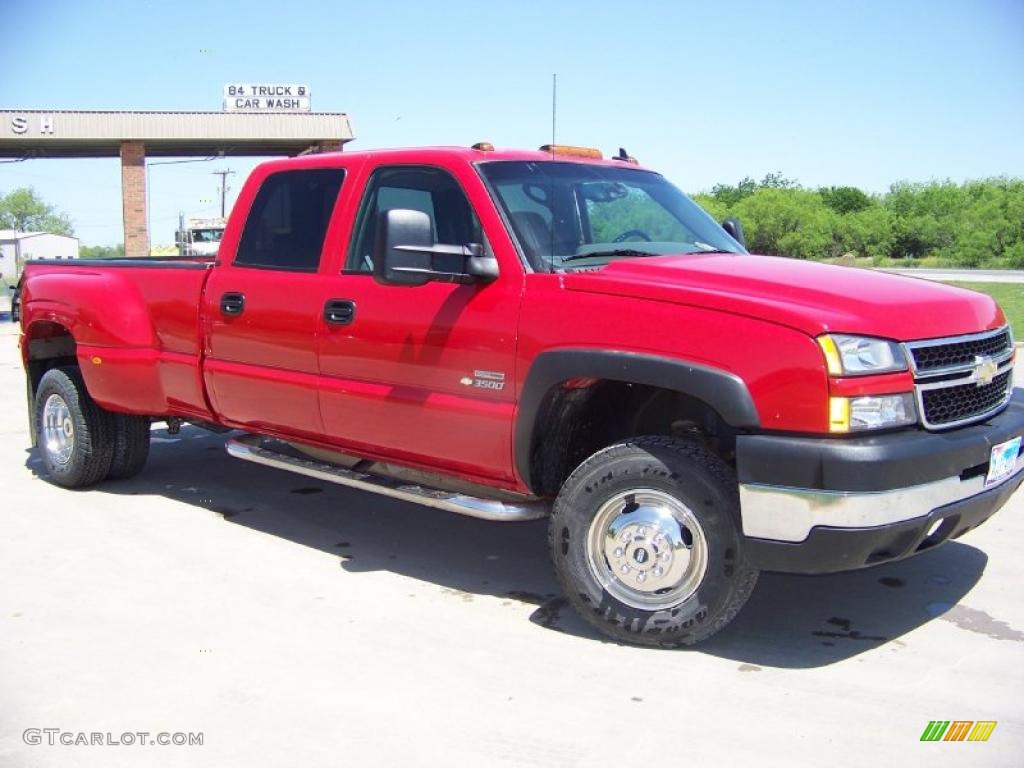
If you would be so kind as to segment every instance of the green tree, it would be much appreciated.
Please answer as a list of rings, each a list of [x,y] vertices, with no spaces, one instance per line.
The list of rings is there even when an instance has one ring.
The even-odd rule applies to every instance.
[[[723,184],[717,184],[711,189],[710,197],[721,204],[730,207],[734,206],[747,197],[753,194],[757,188],[757,183],[749,177],[746,177],[735,186]]]
[[[887,194],[872,196],[854,187],[832,186],[810,192],[778,172],[755,182],[748,177],[735,186],[717,185],[711,192],[695,195],[695,200],[719,220],[736,215],[743,223],[751,251],[812,259],[842,256],[906,260],[931,259],[933,263],[967,267],[992,266],[1024,268],[1024,180],[1000,177],[976,180],[960,184],[945,180],[922,183],[900,182],[892,185]]]
[[[776,172],[766,174],[758,185],[759,189],[798,189],[800,186],[796,180],[788,178],[782,175],[781,170]]]
[[[711,194],[707,193],[698,193],[692,195],[692,199],[701,207],[711,215],[715,220],[720,222],[731,215],[731,206],[720,200]]]
[[[70,219],[66,214],[57,210],[53,206],[42,201],[31,187],[15,189],[0,199],[0,228],[24,232],[29,231],[38,231],[66,235],[74,234]]]
[[[957,185],[947,182],[916,183],[902,182],[892,185],[885,199],[885,205],[893,215],[894,231],[893,257],[916,259],[932,255],[949,254],[955,242],[954,229],[957,225],[957,212],[962,207],[961,192]]]
[[[873,205],[871,197],[858,188],[846,186],[820,188],[819,193],[827,206],[837,213],[844,214],[853,213],[867,209]]]
[[[856,257],[870,257],[877,260],[885,259],[891,255],[893,246],[893,222],[889,211],[879,205],[872,205],[864,209],[842,215],[835,216],[836,236],[842,255],[850,254]]]
[[[776,187],[759,189],[739,203],[731,213],[739,218],[744,227],[748,248],[755,253],[789,256],[802,259],[813,259],[843,255],[835,236],[835,215],[825,204],[816,192],[792,188]]]
[[[713,187],[709,195],[719,203],[729,207],[733,207],[760,189],[794,189],[799,188],[798,182],[782,175],[781,171],[765,174],[761,181],[757,182],[748,176],[735,185],[718,184]]]
[[[80,258],[87,259],[99,259],[123,257],[125,254],[123,243],[112,246],[81,246],[79,252]]]

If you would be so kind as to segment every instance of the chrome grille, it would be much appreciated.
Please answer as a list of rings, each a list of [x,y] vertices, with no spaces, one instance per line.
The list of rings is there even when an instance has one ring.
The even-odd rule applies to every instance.
[[[994,335],[966,340],[913,348],[911,350],[915,367],[918,372],[926,372],[963,366],[973,367],[976,356],[1002,358],[1011,348],[1009,329],[1005,329]]]
[[[1008,371],[995,377],[989,385],[980,385],[973,383],[922,391],[923,409],[930,424],[938,427],[990,412],[1005,402],[1008,382],[1011,375]]]
[[[919,409],[924,427],[931,429],[945,429],[983,420],[1002,409],[1013,394],[1013,341],[1009,329],[1004,327],[995,331],[958,337],[906,343],[913,369]]]

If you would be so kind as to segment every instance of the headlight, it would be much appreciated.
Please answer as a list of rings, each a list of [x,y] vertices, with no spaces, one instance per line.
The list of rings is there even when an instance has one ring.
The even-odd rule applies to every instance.
[[[912,393],[904,393],[896,395],[864,396],[850,398],[842,397],[831,397],[829,401],[829,417],[830,431],[838,433],[856,431],[891,428],[913,424],[917,421],[915,401]]]
[[[901,346],[894,342],[874,338],[834,334],[821,336],[817,339],[826,359],[829,374],[834,376],[874,374],[907,370],[907,360]]]

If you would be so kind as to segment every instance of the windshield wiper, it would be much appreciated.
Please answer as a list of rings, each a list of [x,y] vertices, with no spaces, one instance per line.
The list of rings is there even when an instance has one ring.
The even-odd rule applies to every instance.
[[[614,257],[643,257],[664,255],[632,249],[610,249],[578,254],[567,256],[562,258],[562,263],[578,260],[591,258]]]

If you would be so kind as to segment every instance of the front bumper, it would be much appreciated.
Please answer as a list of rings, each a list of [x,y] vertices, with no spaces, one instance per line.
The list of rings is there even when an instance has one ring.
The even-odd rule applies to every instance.
[[[908,431],[856,438],[806,438],[762,435],[740,436],[737,441],[737,459],[743,527],[749,559],[760,569],[802,573],[822,573],[854,569],[904,558],[960,536],[985,521],[1001,507],[1024,481],[1024,451],[1018,457],[1013,474],[988,488],[985,482],[992,447],[1024,434],[1024,391],[1017,389],[1007,409],[984,422],[946,432]]]

